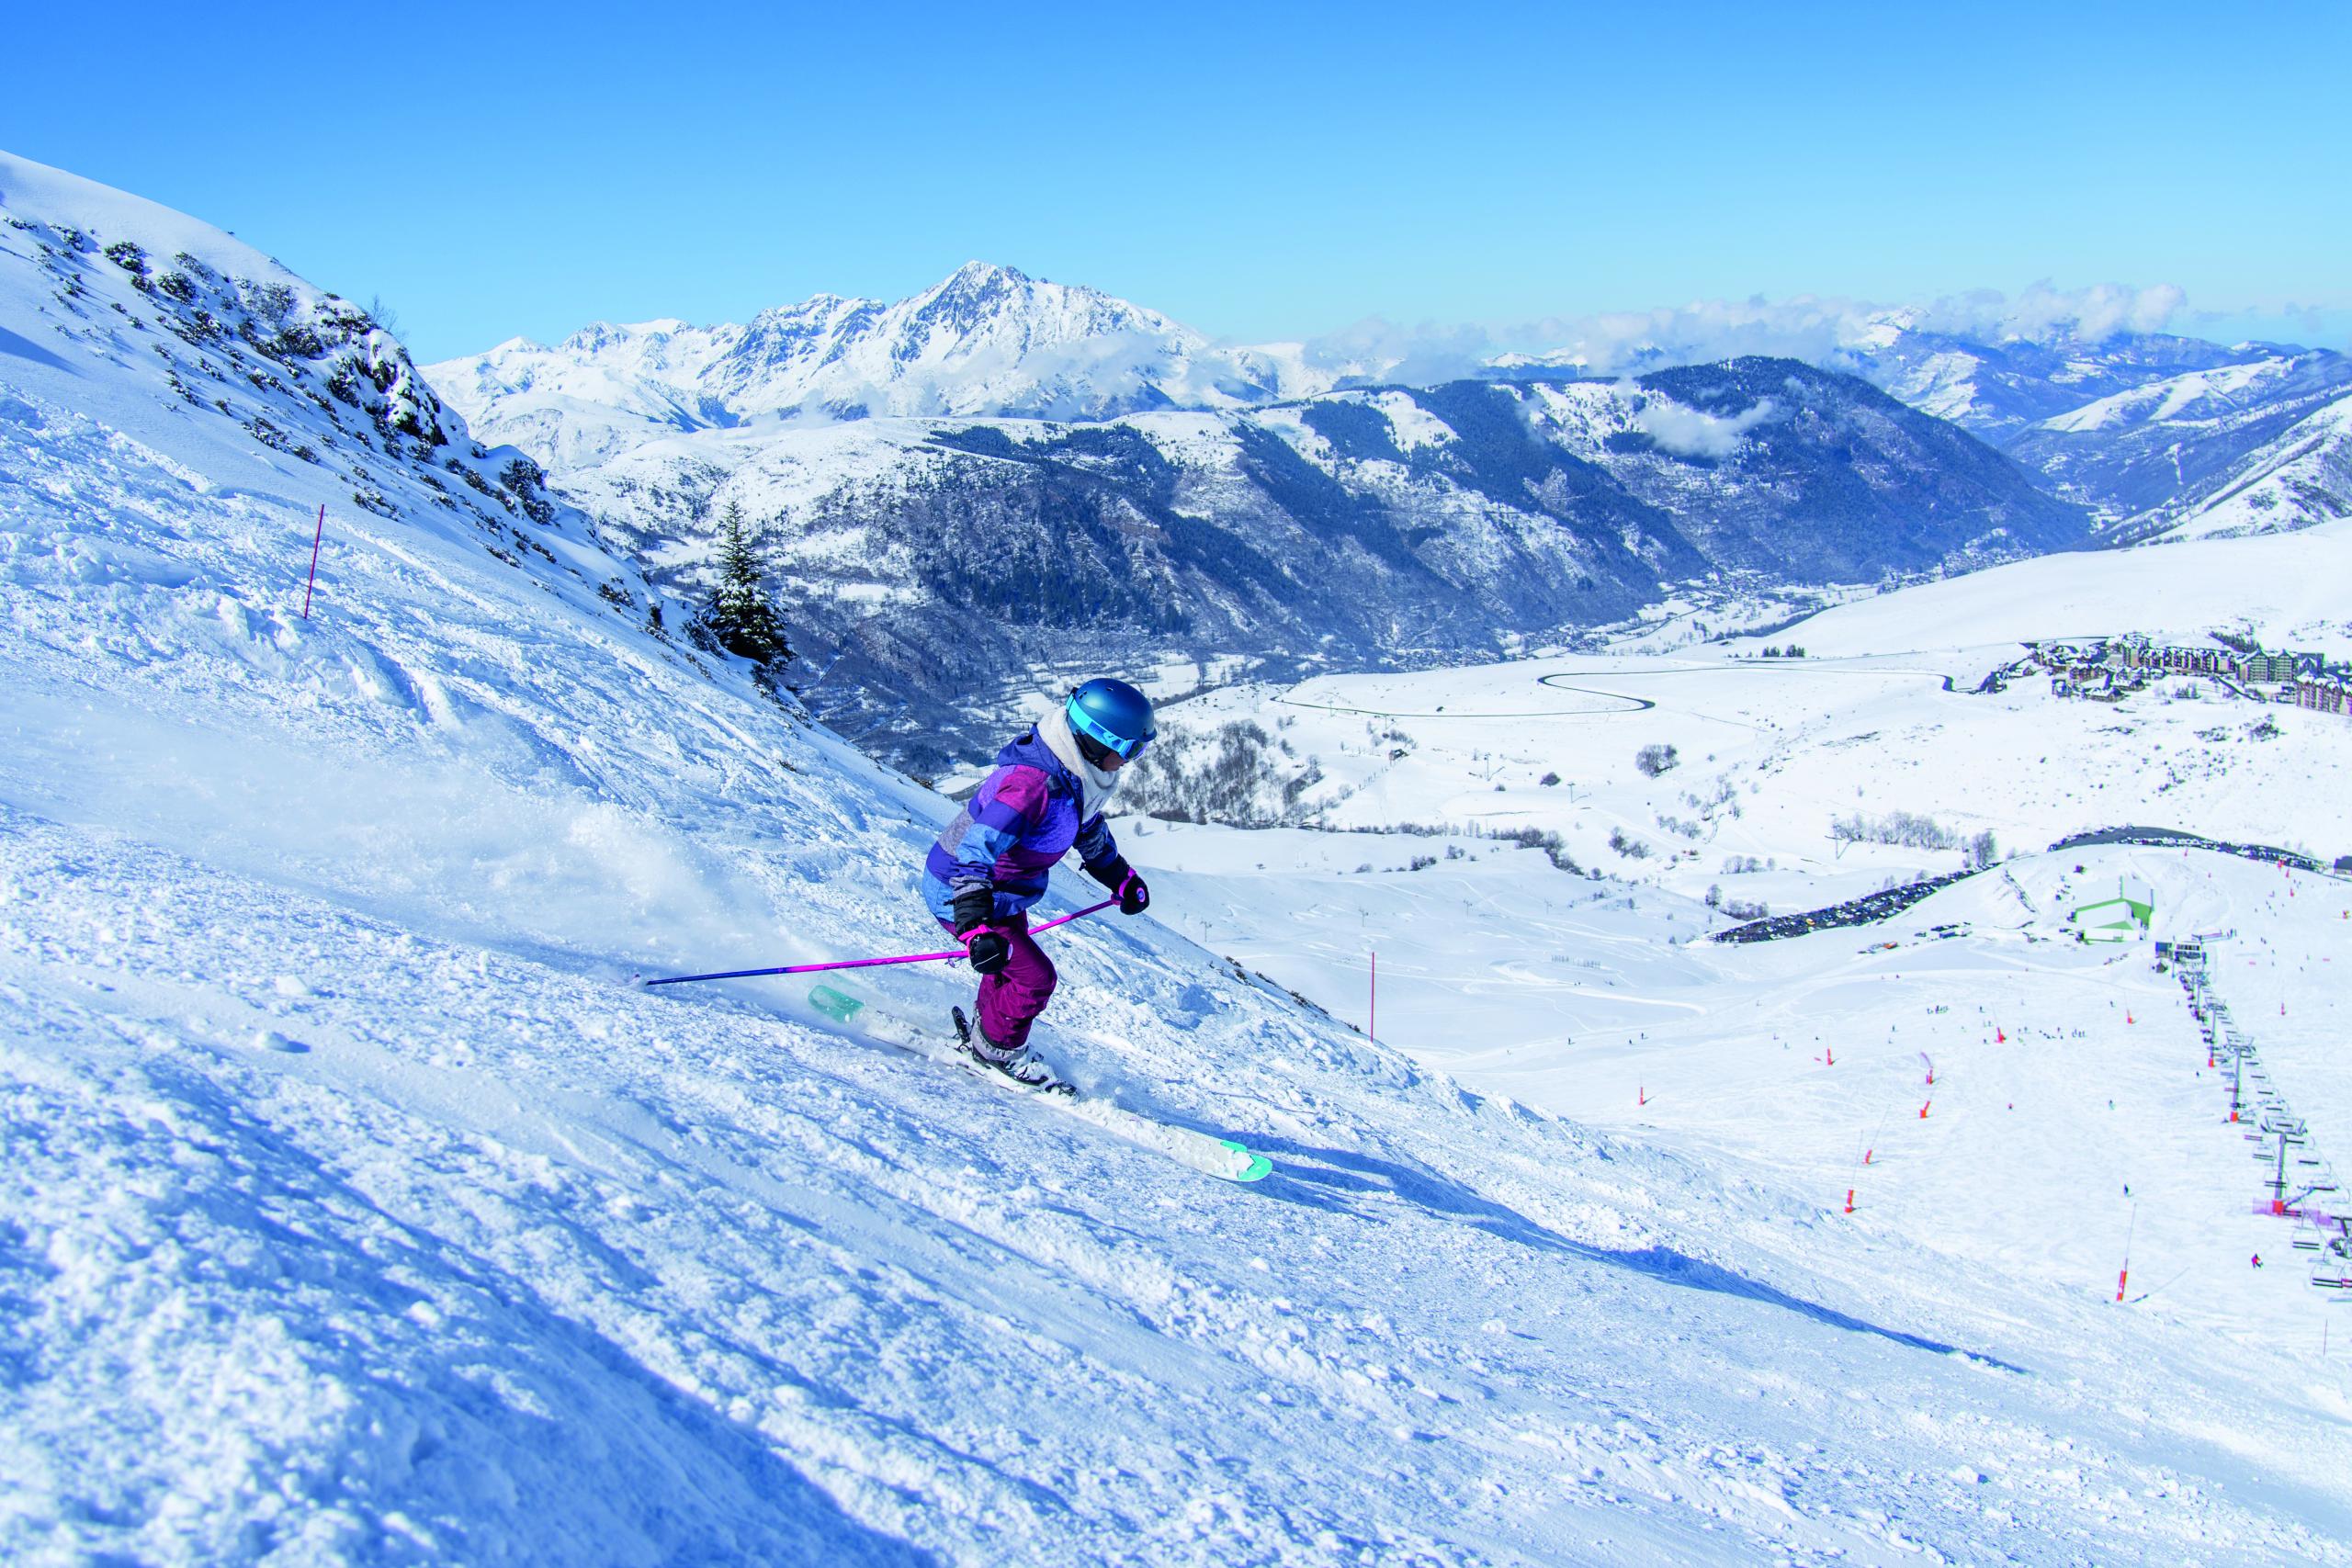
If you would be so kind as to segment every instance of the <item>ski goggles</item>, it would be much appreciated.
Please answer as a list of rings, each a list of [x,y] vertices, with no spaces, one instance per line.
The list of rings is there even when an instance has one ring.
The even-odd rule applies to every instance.
[[[1073,728],[1125,761],[1130,761],[1140,756],[1154,738],[1156,732],[1132,739],[1121,737],[1101,724],[1075,703],[1067,707],[1067,716]]]

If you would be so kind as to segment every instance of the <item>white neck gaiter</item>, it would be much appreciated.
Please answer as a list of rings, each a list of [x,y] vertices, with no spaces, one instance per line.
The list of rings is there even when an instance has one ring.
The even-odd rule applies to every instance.
[[[1118,784],[1118,772],[1094,767],[1081,753],[1064,709],[1057,706],[1036,723],[1038,733],[1050,750],[1079,778],[1081,787],[1081,821],[1090,819],[1100,812]]]

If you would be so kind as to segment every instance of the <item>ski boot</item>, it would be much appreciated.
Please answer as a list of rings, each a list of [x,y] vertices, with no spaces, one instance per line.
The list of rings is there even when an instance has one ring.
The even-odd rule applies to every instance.
[[[1035,1092],[1064,1095],[1075,1094],[1074,1087],[1060,1078],[1035,1053],[1024,1047],[1009,1052],[1002,1051],[971,1022],[959,1006],[951,1010],[961,1050],[977,1065],[1006,1079],[1017,1087]]]

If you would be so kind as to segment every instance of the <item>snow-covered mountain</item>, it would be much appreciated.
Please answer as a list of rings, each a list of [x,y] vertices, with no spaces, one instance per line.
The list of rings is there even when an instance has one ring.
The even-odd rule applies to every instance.
[[[875,420],[842,425],[682,434],[563,477],[571,494],[628,532],[656,581],[682,596],[698,592],[711,568],[713,518],[732,502],[761,525],[804,660],[798,684],[818,713],[881,752],[928,771],[956,750],[966,726],[1001,723],[1000,700],[1026,693],[1033,669],[1117,650],[1132,661],[1225,657],[1315,664],[1485,655],[1526,637],[1629,616],[1681,581],[1725,572],[1811,582],[1996,560],[2074,545],[2085,536],[2080,513],[2037,491],[2015,466],[1956,428],[1911,411],[1859,381],[1782,360],[1664,371],[1635,382],[1460,382],[1430,389],[1346,391],[1249,412],[1145,413],[1093,423]]]
[[[1960,425],[2025,462],[2055,491],[2134,539],[2164,533],[2242,480],[2310,453],[2309,433],[2274,452],[2269,444],[2352,379],[2345,355],[2263,344],[2227,345],[2155,330],[2178,292],[2089,290],[2077,299],[2036,290],[2000,308],[1973,298],[1926,307],[1868,307],[1833,300],[1706,307],[1521,329],[1561,333],[1562,347],[1500,352],[1480,333],[1395,332],[1371,322],[1319,340],[1223,347],[1166,316],[1089,288],[1039,282],[1011,269],[971,263],[931,290],[895,304],[827,295],[759,315],[749,326],[693,327],[676,321],[588,327],[551,348],[515,339],[484,354],[428,366],[427,372],[479,430],[569,472],[676,432],[894,416],[964,416],[1094,420],[1143,410],[1233,410],[1352,388],[1639,374],[1736,357],[1791,357],[1865,378],[1914,408]],[[2351,502],[2324,477],[2298,480],[2299,502],[2214,525],[2233,528],[2294,526]]]
[[[1908,403],[1962,424],[2043,476],[2056,492],[2091,508],[2119,543],[2215,532],[2273,532],[2352,514],[2352,484],[2346,483],[2338,433],[2352,399],[2352,358],[2334,353],[2245,343],[2233,347],[2161,333],[2120,333],[2094,340],[2066,333],[1988,344],[1900,327],[1852,352],[1855,369]]]
[[[2258,343],[2228,345],[2160,331],[2161,319],[2178,304],[2177,291],[2094,289],[2071,297],[2038,289],[2012,301],[1971,297],[1927,307],[1880,308],[1822,300],[1706,306],[1561,325],[1568,345],[1548,353],[1511,353],[1487,360],[1489,374],[1629,373],[1754,352],[1785,355],[1860,376],[1919,411],[1953,422],[2028,465],[2055,493],[2088,507],[2118,540],[2152,538],[2267,471],[2312,454],[2313,432],[2285,434],[2352,385],[2352,362],[2337,354]],[[2277,505],[2215,525],[2239,530],[2301,526],[2352,509],[2352,497],[2325,475],[2304,474]]]
[[[828,295],[759,313],[747,324],[696,327],[668,320],[628,325],[593,324],[549,348],[516,338],[482,355],[432,365],[426,373],[477,429],[568,468],[594,461],[670,431],[731,428],[764,418],[828,422],[893,416],[982,415],[1087,420],[1154,408],[1229,408],[1329,386],[1296,352],[1222,347],[1166,316],[1089,288],[1036,280],[1012,268],[971,262],[924,292],[894,303]]]
[[[398,344],[225,234],[20,160],[0,157],[0,965],[1,1556],[11,1561],[1902,1561],[1942,1559],[2323,1561],[2347,1551],[2343,1403],[2210,1220],[2245,1175],[2237,1143],[2168,1134],[2153,1055],[2193,1043],[2169,980],[2010,934],[1999,887],[1956,909],[1991,932],[1905,958],[1898,986],[1839,936],[1756,952],[1686,944],[1711,919],[1694,901],[1564,874],[1534,853],[1474,840],[1459,892],[1577,944],[1564,996],[1605,1007],[1621,989],[1673,1024],[1658,1062],[1699,1114],[1604,1134],[1428,1070],[1186,935],[1243,877],[1172,869],[1149,916],[1055,933],[1061,984],[1046,1043],[1099,1097],[1264,1145],[1278,1173],[1247,1190],[888,1045],[772,982],[650,996],[632,971],[883,953],[939,941],[911,880],[947,805],[642,626],[642,588],[580,514],[545,501],[408,381]],[[2140,1235],[2198,1294],[2109,1305],[2108,1236],[2081,1190],[2120,1145],[2143,1151],[2159,1197]],[[1888,1139],[1859,1213],[1840,1213],[1848,1132],[1906,1090],[1921,1025],[1944,1067],[1936,1119]],[[1304,921],[1353,889],[1419,901],[1419,875],[1295,873],[1247,885],[1250,919]],[[2273,868],[2177,864],[2163,895],[2250,928],[2278,897]],[[2104,1030],[2091,1046],[2018,1052],[1932,1004],[1956,973],[2012,1027]],[[935,1019],[967,976],[905,967],[856,986],[873,1015]],[[1766,1035],[1841,1008],[1837,1080]],[[2088,1141],[2083,1068],[2150,1075]],[[1562,953],[1477,953],[1481,990],[1552,977]],[[2254,975],[2324,1021],[2326,991],[2277,962]],[[317,505],[330,506],[315,612],[298,614]],[[1445,445],[1419,401],[1386,413],[1392,441]],[[1629,1046],[1532,1093],[1637,1073]],[[2017,882],[2047,899],[2066,870],[2041,860]],[[2117,998],[2141,1009],[2141,1035],[2104,1026]],[[2022,1127],[2050,1153],[2010,1179]],[[1376,839],[1314,835],[1356,862]]]
[[[2226,346],[2199,339],[2155,333],[2119,332],[2093,339],[2062,324],[2036,336],[2018,335],[1987,340],[1939,330],[1915,321],[1913,312],[1893,311],[1880,319],[1884,330],[1870,333],[1839,350],[1855,370],[1908,404],[1962,425],[2004,449],[2028,430],[2100,400],[2129,393],[2173,377],[2245,364],[2274,352],[2259,345]]]
[[[561,596],[633,609],[645,588],[634,567],[607,554],[594,521],[546,493],[539,466],[517,448],[483,446],[443,403],[398,343],[356,306],[308,284],[252,248],[182,215],[22,159],[0,160],[0,203],[11,320],[0,344],[15,395],[7,412],[18,458],[53,475],[44,485],[79,489],[61,454],[93,442],[129,441],[158,470],[176,473],[174,435],[207,454],[182,482],[235,512],[275,515],[294,533],[308,509],[325,502],[339,536],[388,525],[466,542]],[[67,549],[103,564],[117,508],[143,506],[136,497],[118,494],[81,513],[91,534]],[[302,567],[311,539],[290,536],[281,569]],[[139,579],[129,561],[90,569]],[[332,583],[335,556],[328,553],[321,576]]]
[[[912,889],[922,848],[951,809],[756,689],[652,635],[625,559],[412,385],[399,347],[344,305],[202,224],[6,155],[0,161],[0,1559],[226,1564],[298,1562],[1412,1562],[2335,1560],[2352,1543],[2344,1396],[2272,1290],[2317,1293],[2244,1266],[2245,1158],[2188,1066],[2195,1037],[2170,977],[2051,944],[2009,896],[2054,902],[2080,852],[1947,897],[1984,934],[1856,956],[1850,932],[1740,951],[1691,942],[1713,919],[1694,899],[1562,874],[1540,855],[1478,839],[1433,905],[1424,874],[1170,871],[1150,914],[1055,933],[1061,984],[1044,1043],[1091,1090],[1142,1114],[1252,1140],[1278,1168],[1254,1189],[1215,1184],[1150,1148],[906,1054],[775,981],[650,994],[633,973],[903,951],[940,941]],[[1606,1079],[1621,1127],[1608,1133],[1430,1070],[1229,959],[1232,914],[1299,930],[1350,887],[1419,912],[1387,929],[1409,951],[1456,906],[1507,912],[1454,994],[1527,987],[1531,1035],[1577,1006],[1623,1041],[1526,1083],[1545,1099]],[[2212,858],[2159,867],[2165,910],[2281,938],[2240,976],[2249,1019],[2291,1004],[2323,1065],[2334,989],[2293,964],[2334,927],[2315,886],[2290,907],[2274,870]],[[928,1024],[969,976],[911,966],[854,983],[873,1013]],[[2115,1169],[2143,1182],[2140,1301],[2111,1303]],[[1849,1141],[1903,1111],[1851,1210]],[[1911,1121],[1914,1039],[1938,1052],[1937,1119]],[[1709,694],[1675,723],[1776,745]],[[1660,1020],[1665,1106],[1622,1017]],[[317,506],[330,518],[312,615],[300,614]],[[1313,835],[1317,852],[1387,856],[1374,836]],[[1835,1074],[1791,1038],[1835,1027]]]
[[[1499,353],[1479,333],[1396,333],[1372,322],[1318,341],[1221,347],[1165,316],[1088,288],[1038,282],[1011,269],[972,263],[924,294],[893,304],[826,295],[733,325],[699,329],[676,321],[588,327],[550,349],[518,340],[427,370],[477,428],[573,474],[672,434],[888,417],[948,415],[1092,421],[1146,410],[1234,411],[1351,388],[1426,388],[1464,377],[1502,381],[1646,373],[1744,355],[1787,357],[1865,378],[1913,408],[1960,425],[2024,463],[2056,496],[2087,508],[2113,541],[2298,527],[2352,510],[2324,421],[2295,429],[2352,385],[2352,359],[2259,343],[2225,345],[2153,329],[2177,300],[2177,291],[2088,290],[2080,299],[2037,291],[1998,309],[1974,298],[1927,307],[1873,308],[1830,301],[1706,307],[1556,325],[1566,347]]]
[[[2352,515],[2352,457],[2344,435],[2352,417],[2352,358],[2326,352],[2279,354],[2158,380],[2104,398],[2018,433],[2007,442],[2011,454],[2052,478],[2061,491],[2098,506],[2117,539],[2133,542],[2214,534],[2281,532]]]
[[[1964,425],[2043,477],[2054,492],[2091,508],[2112,540],[2128,543],[2208,534],[2285,531],[2352,514],[2352,493],[2340,432],[2352,405],[2352,357],[2254,342],[2232,346],[2158,333],[2121,332],[2093,337],[2064,329],[1988,344],[1906,325],[1898,315],[1886,332],[1843,353],[1855,370],[1915,407]]]

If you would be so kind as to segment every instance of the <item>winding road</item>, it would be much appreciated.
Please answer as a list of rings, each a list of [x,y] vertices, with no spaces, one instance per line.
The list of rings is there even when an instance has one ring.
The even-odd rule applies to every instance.
[[[1485,712],[1440,707],[1430,712],[1380,709],[1303,701],[1287,693],[1274,699],[1280,705],[1317,711],[1390,718],[1508,719],[1518,720],[1555,716],[1620,716],[1659,707],[1657,701],[1619,692],[1566,684],[1566,680],[1590,678],[1577,671],[1534,677],[1536,683],[1555,690],[1592,696],[1624,705],[1617,707]],[[1608,672],[1623,679],[1653,679],[1672,675],[1738,672],[1871,676],[1917,675],[1937,681],[1942,693],[1956,694],[1953,678],[1939,671],[1888,667],[1856,670],[1828,669],[1825,660],[1795,660],[1784,664],[1729,663],[1715,665],[1684,665],[1652,671],[1625,671]],[[1747,728],[1758,728],[1733,720],[1717,720]]]

